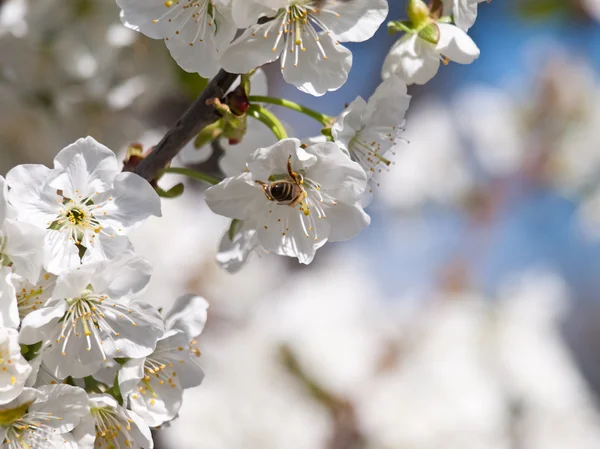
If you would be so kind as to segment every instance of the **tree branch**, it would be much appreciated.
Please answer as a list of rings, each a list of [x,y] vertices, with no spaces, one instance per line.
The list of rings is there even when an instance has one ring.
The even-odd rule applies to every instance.
[[[191,139],[204,128],[217,120],[221,117],[217,110],[211,105],[207,105],[207,100],[215,98],[222,99],[239,75],[220,70],[218,74],[211,80],[206,88],[202,93],[190,106],[146,157],[135,167],[125,167],[124,171],[132,171],[150,182],[154,179]]]

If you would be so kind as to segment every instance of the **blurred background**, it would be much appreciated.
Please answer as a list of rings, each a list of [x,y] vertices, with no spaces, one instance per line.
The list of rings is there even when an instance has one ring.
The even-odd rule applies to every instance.
[[[208,326],[201,338],[206,379],[201,387],[187,391],[179,419],[155,434],[158,449],[440,449],[507,449],[600,448],[600,123],[600,0],[494,0],[479,5],[479,17],[470,34],[481,49],[481,57],[469,67],[450,64],[427,86],[409,88],[413,97],[406,124],[406,143],[399,143],[391,170],[382,174],[371,207],[372,225],[351,242],[325,245],[310,266],[274,256],[255,257],[239,274],[229,275],[215,264],[216,247],[229,222],[209,212],[202,199],[202,185],[187,182],[183,197],[164,201],[163,219],[150,221],[132,237],[137,251],[154,263],[155,273],[145,299],[166,309],[178,295],[188,292],[203,294],[210,303]],[[154,145],[203,87],[203,80],[177,69],[161,41],[153,41],[122,26],[114,0],[0,0],[0,174],[20,163],[50,163],[57,151],[80,136],[91,135],[122,155],[130,142]],[[358,95],[368,98],[379,83],[382,60],[395,39],[384,28],[369,42],[350,46],[354,53],[354,68],[345,87],[322,98],[312,98],[283,83],[276,67],[267,67],[270,95],[288,98],[335,116]],[[318,134],[320,126],[293,112],[273,110],[302,137]],[[404,19],[404,0],[390,0],[390,19]],[[218,153],[198,167],[216,174]],[[165,186],[182,181],[174,176],[164,180]]]

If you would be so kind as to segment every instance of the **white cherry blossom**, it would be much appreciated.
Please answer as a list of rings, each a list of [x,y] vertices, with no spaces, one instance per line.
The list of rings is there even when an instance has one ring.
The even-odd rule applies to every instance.
[[[453,16],[454,23],[460,28],[466,31],[473,26],[477,17],[477,10],[478,4],[487,0],[443,0],[444,8],[444,16]]]
[[[149,426],[155,427],[173,419],[180,409],[183,397],[183,389],[197,386],[202,382],[204,374],[196,359],[201,355],[196,346],[198,337],[202,331],[206,322],[208,303],[203,298],[193,295],[186,295],[178,299],[172,309],[165,317],[166,332],[158,341],[154,352],[145,358],[128,360],[119,371],[119,384],[121,393],[128,401],[130,408],[145,420]]]
[[[82,377],[93,374],[108,357],[143,357],[153,352],[157,339],[163,334],[163,324],[157,311],[145,303],[136,300],[137,296],[143,292],[150,278],[151,267],[147,261],[128,252],[114,260],[88,264],[64,274],[58,278],[51,300],[43,308],[30,313],[23,321],[20,339],[22,343],[29,344],[49,339],[51,346],[44,353],[44,363],[52,374],[60,379],[67,376]]]
[[[114,153],[90,137],[78,140],[61,151],[54,160],[54,170],[41,165],[19,165],[8,172],[7,177],[9,188],[9,201],[17,209],[19,221],[30,223],[45,230],[45,269],[58,275],[65,270],[79,266],[81,262],[111,259],[131,246],[129,240],[124,236],[151,215],[161,216],[160,198],[144,179],[132,173],[121,173]],[[80,259],[80,247],[85,247],[85,254]]]
[[[361,165],[369,178],[387,168],[390,164],[389,155],[399,139],[403,129],[404,119],[411,98],[407,93],[407,88],[405,83],[395,75],[390,75],[376,90],[367,103],[360,97],[356,98],[336,119],[331,131],[335,143],[355,161]]]
[[[326,0],[319,6],[315,0],[232,0],[234,19],[239,27],[248,29],[227,48],[222,57],[222,65],[226,70],[236,73],[245,73],[257,67],[279,59],[282,73],[285,80],[304,92],[317,96],[339,88],[345,83],[352,64],[352,53],[339,42],[361,42],[371,38],[384,20],[388,12],[387,0],[355,0],[351,2],[342,2],[334,0]],[[257,23],[258,19],[267,17],[271,20]]]
[[[137,414],[120,406],[114,398],[107,394],[91,394],[89,398],[89,405],[90,415],[74,430],[73,435],[81,448],[93,448],[97,449],[116,448],[139,449],[153,449],[153,441],[149,428]]]
[[[228,1],[221,0],[117,0],[117,4],[122,8],[122,20],[125,25],[154,39],[164,39],[171,54],[180,67],[189,72],[196,72],[205,77],[213,77],[220,69],[219,54],[221,50],[231,42],[235,35],[237,29],[231,17],[231,8],[227,5]]]
[[[436,45],[422,38],[416,33],[407,33],[392,46],[384,62],[382,69],[382,75],[384,79],[396,74],[408,84],[425,84],[435,76],[439,69],[441,61],[445,63],[449,60],[462,64],[469,64],[479,57],[480,51],[472,39],[460,28],[451,24],[439,23],[431,26],[437,26],[439,30],[439,40]]]
[[[271,147],[258,149],[249,157],[248,172],[228,178],[205,192],[207,204],[215,213],[247,222],[248,228],[256,230],[258,242],[265,249],[280,254],[298,258],[301,263],[310,263],[319,247],[323,246],[327,240],[338,241],[350,239],[369,224],[370,220],[358,202],[366,187],[367,176],[361,166],[351,160],[332,142],[313,145],[304,149],[300,147],[300,141],[296,139],[284,139]]]
[[[26,388],[20,396],[10,403],[0,406],[0,440],[2,449],[27,449],[31,448],[50,449],[61,449],[68,448],[77,449],[74,438],[69,432],[75,428],[83,417],[89,414],[86,392],[80,388],[61,384],[42,386],[38,389]]]
[[[32,370],[31,366],[22,356],[18,338],[18,333],[16,330],[2,327],[0,330],[0,404],[6,404],[15,399],[23,391],[26,381]]]

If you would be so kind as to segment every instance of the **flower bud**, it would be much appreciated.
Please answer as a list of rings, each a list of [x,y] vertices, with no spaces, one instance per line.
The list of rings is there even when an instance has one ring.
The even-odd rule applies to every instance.
[[[429,19],[430,15],[430,11],[426,3],[422,0],[409,0],[407,4],[407,13],[415,28],[425,24]]]

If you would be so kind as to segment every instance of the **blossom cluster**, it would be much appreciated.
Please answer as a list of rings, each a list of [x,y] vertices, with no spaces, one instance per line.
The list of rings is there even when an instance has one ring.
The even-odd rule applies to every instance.
[[[478,2],[459,0],[445,3],[436,9],[419,0],[407,2],[408,20],[388,23],[390,32],[402,31],[406,34],[392,48],[383,64],[381,83],[367,102],[359,96],[334,118],[287,101],[267,97],[268,86],[260,66],[279,58],[284,79],[307,93],[318,96],[342,86],[347,78],[352,59],[350,52],[338,43],[348,41],[361,42],[371,38],[387,16],[388,2],[380,0],[326,1],[302,0],[188,0],[172,1],[118,0],[124,24],[153,38],[164,38],[172,55],[181,68],[211,77],[221,68],[241,75],[242,81],[229,92],[224,103],[215,104],[223,116],[219,121],[203,130],[183,152],[183,162],[202,162],[210,158],[213,141],[219,140],[226,151],[219,164],[226,178],[206,191],[206,203],[216,213],[233,219],[221,242],[218,260],[229,271],[236,272],[252,254],[273,253],[297,258],[302,263],[309,264],[325,242],[351,239],[370,224],[370,219],[363,209],[369,204],[380,173],[390,170],[397,144],[404,142],[403,128],[410,99],[406,85],[428,82],[447,58],[468,64],[478,57],[480,51],[466,32],[476,19]],[[259,105],[262,101],[304,112],[322,123],[321,136],[288,139],[289,127],[282,124],[273,112]]]
[[[203,298],[189,295],[179,298],[168,313],[163,315],[141,299],[151,276],[152,266],[135,253],[127,235],[151,216],[161,216],[161,200],[149,183],[134,173],[121,173],[115,153],[88,136],[59,151],[52,168],[34,164],[15,166],[0,182],[0,433],[0,448],[97,448],[110,447],[153,448],[150,429],[173,419],[181,406],[183,389],[199,385],[204,375],[198,363],[197,339],[206,321],[207,303]]]

